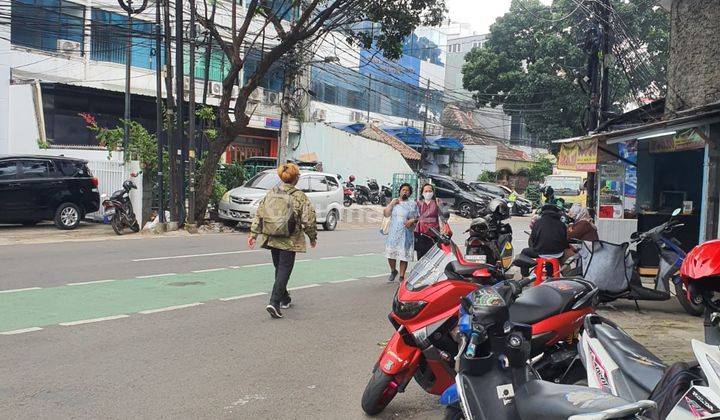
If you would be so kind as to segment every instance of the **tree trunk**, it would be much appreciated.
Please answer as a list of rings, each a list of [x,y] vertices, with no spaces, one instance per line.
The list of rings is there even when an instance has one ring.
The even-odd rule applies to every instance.
[[[144,224],[151,220],[150,216],[153,203],[153,199],[155,195],[154,186],[157,176],[156,171],[150,170],[143,170],[143,174],[142,185],[143,189],[142,204],[141,229],[144,225]]]
[[[232,137],[226,137],[224,136],[209,143],[208,151],[204,159],[196,186],[195,217],[198,224],[205,220],[208,203],[213,190],[214,180],[214,176],[221,157],[227,147],[232,141]]]

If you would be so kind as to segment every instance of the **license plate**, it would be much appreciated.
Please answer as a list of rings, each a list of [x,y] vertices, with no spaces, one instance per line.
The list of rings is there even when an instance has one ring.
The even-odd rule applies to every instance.
[[[487,256],[483,254],[481,255],[466,255],[465,258],[468,261],[478,263],[486,263],[487,257]]]

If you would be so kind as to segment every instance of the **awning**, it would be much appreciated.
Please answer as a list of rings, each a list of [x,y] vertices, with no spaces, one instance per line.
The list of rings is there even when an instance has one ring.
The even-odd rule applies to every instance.
[[[458,139],[451,137],[434,136],[432,137],[428,137],[428,139],[438,145],[439,147],[458,151],[463,149],[464,147],[462,143]]]

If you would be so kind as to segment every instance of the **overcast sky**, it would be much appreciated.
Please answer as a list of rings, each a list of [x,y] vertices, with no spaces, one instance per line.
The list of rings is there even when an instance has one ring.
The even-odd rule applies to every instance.
[[[445,0],[449,11],[448,16],[452,21],[467,23],[471,24],[472,30],[480,34],[489,32],[489,28],[496,18],[502,15],[510,9],[511,0]],[[543,3],[550,4],[553,0],[542,0]]]

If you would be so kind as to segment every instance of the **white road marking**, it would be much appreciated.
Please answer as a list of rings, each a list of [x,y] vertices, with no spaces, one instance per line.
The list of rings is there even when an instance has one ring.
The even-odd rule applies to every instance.
[[[227,268],[232,269],[238,269],[241,267],[239,266],[230,266]]]
[[[327,257],[322,257],[319,259],[324,260],[328,260],[337,259],[346,258],[343,256],[331,256]]]
[[[269,263],[269,262],[267,263],[262,263],[254,264],[244,265],[240,267],[242,268],[256,267],[270,265],[273,263]]]
[[[195,270],[191,272],[193,273],[199,273],[212,272],[226,270],[226,268],[224,267],[222,268],[205,269],[199,270]]]
[[[106,280],[98,280],[94,281],[80,282],[69,283],[66,285],[71,286],[75,286],[91,284],[95,284],[113,282],[116,280],[112,279],[108,279]]]
[[[312,288],[322,286],[319,284],[307,284],[309,285],[304,285],[286,289],[289,291],[291,291],[303,289]]]
[[[29,327],[31,328],[27,328],[15,330],[0,332],[0,335],[13,335],[25,333],[30,332],[39,331],[43,329],[39,327]]]
[[[358,257],[370,256],[375,255],[375,253],[367,253],[363,254],[356,254],[353,256]]]
[[[195,302],[197,303],[193,303],[181,305],[171,306],[163,308],[148,310],[140,311],[137,313],[144,314],[152,314],[156,313],[169,311],[186,308],[198,306],[204,304],[200,302]]]
[[[388,273],[383,273],[385,274],[382,274],[366,276],[365,277],[369,278],[373,278],[382,277],[388,275]]]
[[[31,287],[27,288],[12,289],[4,290],[0,290],[0,293],[11,293],[25,291],[36,290],[43,289],[40,287]]]
[[[157,274],[140,276],[136,276],[137,279],[141,279],[157,277],[163,277],[176,275],[176,273],[165,273],[161,274]]]
[[[99,322],[124,318],[126,318],[130,316],[122,313],[121,315],[117,315],[98,318],[81,320],[68,322],[59,323],[59,325],[64,326],[71,326]]]
[[[301,260],[296,260],[295,263],[304,262],[313,261],[310,259],[299,259]]]
[[[160,257],[143,258],[139,259],[133,259],[132,262],[152,261],[173,259],[194,258],[199,257],[216,256],[223,255],[240,254],[244,253],[259,252],[263,250],[243,250],[241,251],[233,251],[212,253],[200,254],[193,254],[172,256]]]
[[[338,280],[334,281],[330,281],[329,283],[334,284],[350,282],[360,280],[359,278],[348,278],[350,279]]]
[[[254,293],[235,296],[223,298],[218,299],[221,301],[228,301],[241,299],[253,297],[265,295],[269,294],[264,292],[260,292],[258,293]]]

